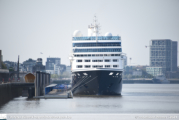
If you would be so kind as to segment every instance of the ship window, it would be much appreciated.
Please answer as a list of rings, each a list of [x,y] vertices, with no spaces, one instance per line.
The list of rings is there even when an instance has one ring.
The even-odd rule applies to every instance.
[[[80,57],[80,55],[77,55],[77,57]]]
[[[76,62],[82,62],[82,60],[76,60]]]
[[[85,62],[90,62],[90,60],[85,60]]]
[[[98,36],[98,40],[121,40],[121,37],[119,36],[114,36],[110,37],[106,36]],[[75,41],[80,40],[84,40],[82,41],[86,40],[88,41],[91,40],[96,40],[96,37],[94,36],[90,36],[92,37],[73,37],[74,42]],[[120,44],[121,44],[121,43],[120,42]]]
[[[87,54],[82,55],[85,57],[87,57]]]
[[[118,67],[118,65],[113,65],[113,67]]]
[[[82,68],[82,65],[77,65],[77,68]]]
[[[111,54],[107,54],[107,56],[111,56]]]
[[[120,48],[101,48],[97,49],[74,49],[75,54],[77,52],[122,52],[122,49]]]
[[[103,54],[100,54],[100,56],[103,56]]]
[[[103,65],[93,65],[93,68],[103,68]]]
[[[95,54],[92,54],[92,56],[95,56]]]
[[[99,56],[99,54],[96,54],[96,56]]]
[[[118,59],[113,59],[113,62],[118,62]]]
[[[105,62],[110,62],[110,60],[108,59],[106,59]]]
[[[88,56],[91,56],[91,54],[88,54]]]
[[[107,54],[104,54],[104,56],[107,56]]]
[[[73,45],[71,46],[76,47],[90,47],[103,46],[121,46],[121,42],[116,43],[115,41],[115,43],[111,42],[109,43],[73,43]],[[99,39],[98,38],[98,40],[99,40]]]
[[[105,68],[110,68],[110,65],[105,65]]]
[[[92,66],[88,65],[85,65],[85,68],[90,68]]]
[[[92,60],[92,62],[103,62],[103,60]]]
[[[111,54],[111,56],[114,56],[114,54]]]
[[[120,56],[120,54],[115,54],[115,56]]]

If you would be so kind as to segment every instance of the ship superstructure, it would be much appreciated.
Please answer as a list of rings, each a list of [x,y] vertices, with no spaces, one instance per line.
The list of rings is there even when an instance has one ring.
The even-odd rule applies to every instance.
[[[123,69],[122,62],[122,52],[121,37],[119,36],[112,36],[112,34],[108,32],[104,36],[100,36],[99,33],[100,27],[95,16],[93,24],[89,25],[88,28],[88,36],[83,36],[81,32],[77,30],[73,33],[72,44],[72,53],[70,58],[71,62],[72,76],[72,90],[74,95],[78,94],[81,95],[108,95],[113,94],[117,95],[121,94],[122,84],[122,73]]]

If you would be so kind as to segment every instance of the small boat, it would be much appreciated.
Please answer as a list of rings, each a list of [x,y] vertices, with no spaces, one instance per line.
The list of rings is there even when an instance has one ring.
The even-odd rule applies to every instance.
[[[153,83],[160,84],[169,84],[170,83],[169,79],[168,81],[164,75],[157,75],[156,77],[152,79]]]

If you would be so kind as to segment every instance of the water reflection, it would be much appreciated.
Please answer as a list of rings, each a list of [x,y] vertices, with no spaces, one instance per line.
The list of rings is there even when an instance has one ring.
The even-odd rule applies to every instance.
[[[19,97],[12,100],[4,105],[0,107],[0,113],[179,113],[179,85],[154,85],[150,84],[146,85],[128,84],[130,85],[123,85],[123,89],[122,96],[76,96],[75,95],[73,99],[28,99],[24,97]]]

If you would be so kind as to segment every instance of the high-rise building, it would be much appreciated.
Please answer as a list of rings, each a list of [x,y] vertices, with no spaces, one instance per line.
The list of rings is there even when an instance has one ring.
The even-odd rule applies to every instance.
[[[148,73],[154,73],[154,77],[155,76],[158,74],[166,74],[166,72],[178,71],[177,70],[177,44],[179,44],[175,41],[173,41],[169,39],[159,39],[155,40],[151,40],[150,43],[150,67],[147,67],[146,70]],[[160,71],[159,73],[155,73],[158,71],[156,69],[160,69]],[[153,69],[154,67],[155,69]]]
[[[59,74],[57,75],[64,73],[62,72],[66,71],[66,65],[59,64],[55,64],[54,67],[54,74]]]
[[[172,41],[172,71],[177,71],[178,67],[177,69],[177,53],[178,49],[177,51],[178,46],[178,42],[176,41]]]
[[[54,65],[57,64],[55,65],[60,64],[61,64],[61,59],[59,58],[47,58],[46,66],[46,70],[54,70]]]

